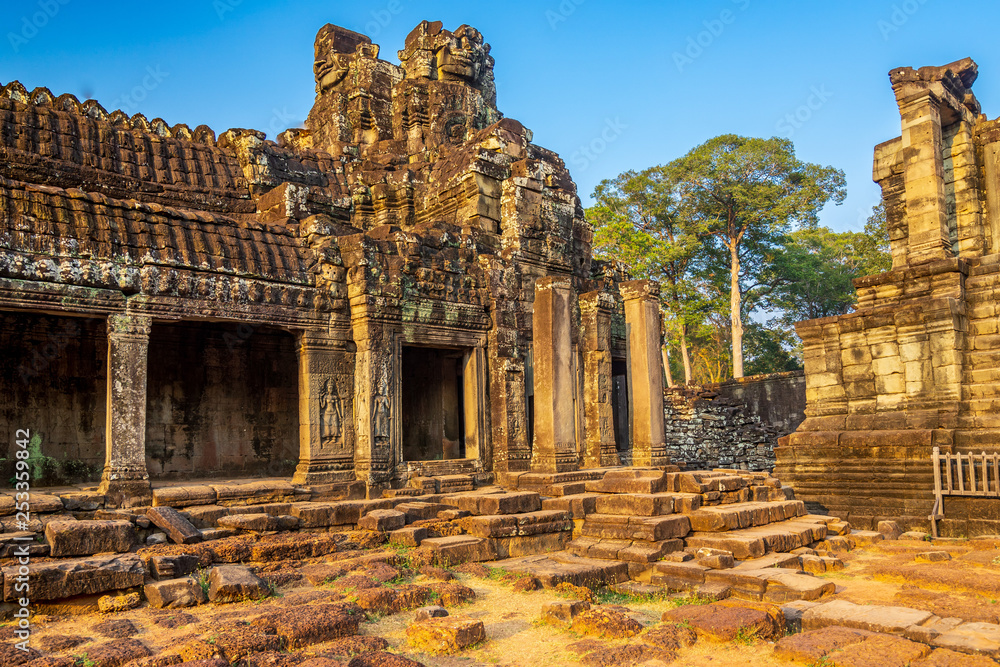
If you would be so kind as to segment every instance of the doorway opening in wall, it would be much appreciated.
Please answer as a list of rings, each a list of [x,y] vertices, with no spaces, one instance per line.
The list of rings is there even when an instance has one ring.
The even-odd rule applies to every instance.
[[[153,322],[149,341],[146,414],[146,464],[152,481],[223,478],[229,476],[256,477],[291,477],[298,459],[298,383],[294,335],[288,332],[248,323],[191,321],[173,322]]]
[[[475,407],[475,397],[469,394],[474,383],[469,376],[471,350],[403,346],[401,359],[402,429],[403,456],[405,461],[429,461],[477,458],[476,443],[469,439],[466,416],[467,406]]]
[[[623,359],[612,359],[612,394],[611,398],[614,434],[616,447],[623,464],[630,462],[631,451],[630,446],[631,441],[630,426],[630,403],[628,391],[629,387],[627,372],[627,362]]]

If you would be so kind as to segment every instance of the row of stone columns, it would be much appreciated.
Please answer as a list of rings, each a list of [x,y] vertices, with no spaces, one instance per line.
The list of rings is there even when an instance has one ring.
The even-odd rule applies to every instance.
[[[355,431],[353,422],[354,408],[354,353],[349,350],[346,342],[323,332],[307,331],[300,334],[297,340],[300,460],[293,479],[300,483],[326,483],[354,479]],[[112,314],[107,319],[108,356],[107,360],[106,459],[99,491],[109,497],[109,504],[117,506],[148,505],[152,495],[145,455],[147,366],[151,317],[132,314]]]
[[[609,296],[594,292],[581,296],[582,338],[584,377],[585,446],[582,461],[578,451],[574,399],[573,348],[571,332],[573,313],[573,291],[571,278],[562,276],[541,278],[536,283],[533,315],[534,439],[532,454],[532,469],[544,472],[564,472],[578,469],[582,463],[586,468],[619,464],[612,428],[610,334],[611,302]],[[652,281],[629,281],[619,285],[625,308],[633,465],[660,466],[668,464],[665,442],[661,345],[661,325],[657,287]]]

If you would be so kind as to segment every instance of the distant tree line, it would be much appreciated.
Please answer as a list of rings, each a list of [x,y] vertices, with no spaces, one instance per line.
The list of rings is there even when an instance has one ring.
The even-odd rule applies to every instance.
[[[798,160],[790,140],[778,138],[764,139],[725,135],[714,138],[669,163],[639,171],[629,171],[601,182],[592,194],[595,202],[585,213],[595,230],[596,257],[623,263],[634,277],[656,279],[661,285],[668,339],[664,352],[670,382],[705,383],[750,375],[802,368],[801,344],[793,330],[793,322],[848,313],[854,304],[853,278],[888,271],[891,267],[883,204],[876,206],[863,232],[835,232],[818,224],[819,211],[830,202],[841,205],[847,193],[843,171]]]

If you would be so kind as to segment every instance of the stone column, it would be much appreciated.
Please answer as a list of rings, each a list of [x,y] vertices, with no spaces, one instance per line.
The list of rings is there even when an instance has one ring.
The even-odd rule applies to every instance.
[[[908,264],[913,265],[953,257],[947,217],[942,148],[941,101],[930,91],[924,91],[912,97],[899,101],[902,124],[902,144],[906,199],[906,216],[908,224]]]
[[[584,376],[585,450],[582,467],[592,468],[622,465],[615,444],[612,398],[612,362],[610,348],[611,317],[614,301],[610,294],[595,290],[580,297]]]
[[[573,397],[573,387],[571,326],[573,293],[571,279],[567,277],[544,277],[536,281],[533,314],[534,442],[531,469],[543,472],[560,472],[578,469],[575,435],[575,415]]]
[[[354,354],[346,350],[346,342],[330,336],[322,331],[305,331],[300,334],[297,343],[300,459],[292,482],[303,484],[317,484],[347,481],[354,478],[354,428],[353,424],[354,404]]]
[[[106,459],[99,491],[108,497],[108,504],[117,507],[150,505],[152,494],[145,457],[147,355],[151,323],[151,317],[126,314],[109,315],[107,323],[108,349],[106,419]]]
[[[658,286],[654,281],[642,280],[624,282],[619,285],[625,304],[628,356],[628,379],[630,387],[632,423],[631,427],[633,466],[663,466],[669,464],[665,443],[664,405],[662,359],[660,351],[662,338]]]
[[[355,323],[355,339],[357,346],[354,387],[356,443],[355,448],[355,472],[358,479],[367,482],[369,497],[380,497],[381,490],[389,488],[395,472],[397,462],[401,461],[398,426],[399,401],[396,342],[389,329],[380,323]]]

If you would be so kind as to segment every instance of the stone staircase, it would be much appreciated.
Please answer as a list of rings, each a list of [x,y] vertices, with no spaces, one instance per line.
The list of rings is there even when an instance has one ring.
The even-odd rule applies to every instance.
[[[882,538],[878,533],[851,534],[850,525],[833,517],[807,514],[804,503],[791,498],[791,492],[766,473],[726,470],[683,472],[675,470],[623,468],[601,471],[603,476],[583,482],[583,492],[542,499],[542,509],[563,512],[574,519],[573,540],[567,544],[566,553],[500,561],[496,567],[559,579],[553,574],[565,569],[572,579],[608,583],[621,579],[621,569],[607,568],[608,563],[621,563],[627,568],[627,576],[644,590],[693,591],[717,597],[733,596],[747,599],[780,602],[799,599],[814,600],[833,592],[833,585],[811,575],[843,567],[835,553],[851,550],[856,539],[867,542]],[[521,476],[508,481],[517,483],[526,478],[536,485],[538,477]],[[593,569],[589,574],[578,571],[589,564]],[[550,484],[575,483],[558,481],[554,475]]]

